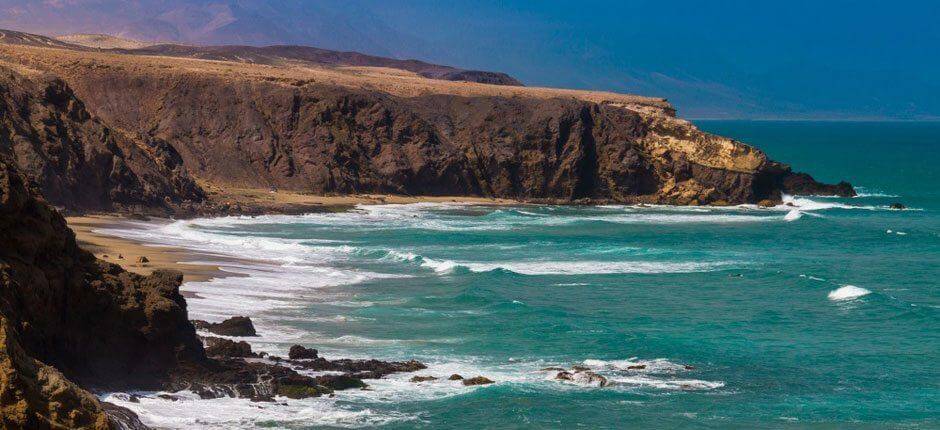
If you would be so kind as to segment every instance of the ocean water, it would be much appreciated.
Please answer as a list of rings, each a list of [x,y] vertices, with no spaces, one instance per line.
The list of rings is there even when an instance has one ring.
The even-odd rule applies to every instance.
[[[183,428],[318,428],[379,426],[389,428],[940,428],[940,177],[940,123],[701,122],[703,128],[757,145],[776,158],[826,181],[849,180],[859,188],[858,198],[799,197],[777,208],[577,207],[549,206],[494,207],[460,204],[360,206],[348,212],[287,216],[235,217],[141,224],[108,230],[112,234],[195,249],[237,276],[184,284],[183,289],[199,296],[188,300],[191,316],[217,321],[233,315],[249,315],[261,333],[253,348],[281,355],[295,342],[319,349],[323,356],[422,360],[430,368],[417,374],[442,377],[441,381],[409,383],[412,373],[371,381],[372,391],[341,391],[334,397],[265,404],[238,399],[124,402],[118,393],[104,397],[136,411],[150,425]],[[588,366],[611,381],[605,388],[556,380],[546,366]],[[444,379],[451,374],[490,377],[496,384],[471,388]],[[888,210],[895,200],[912,209]]]

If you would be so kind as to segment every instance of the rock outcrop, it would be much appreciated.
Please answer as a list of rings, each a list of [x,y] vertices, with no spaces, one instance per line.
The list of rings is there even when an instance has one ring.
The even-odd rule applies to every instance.
[[[88,390],[192,390],[206,396],[270,397],[276,395],[298,398],[320,395],[331,390],[315,379],[281,366],[248,362],[231,356],[253,355],[247,344],[230,342],[214,350],[220,357],[208,358],[186,314],[186,304],[178,289],[183,277],[179,272],[158,271],[146,277],[130,273],[79,248],[61,215],[38,197],[27,176],[19,173],[14,162],[0,153],[0,413],[0,425],[11,428],[140,428],[129,411],[101,403]]]
[[[188,174],[213,185],[297,191],[319,194],[374,193],[500,197],[537,202],[597,202],[699,204],[779,202],[783,193],[853,195],[849,184],[825,185],[768,158],[762,151],[733,140],[704,133],[688,122],[675,117],[674,109],[663,99],[598,92],[446,82],[388,73],[386,69],[310,69],[281,64],[262,66],[255,64],[121,54],[0,44],[0,50],[21,65],[55,74],[67,82],[92,113],[113,128],[130,132],[145,142],[164,142],[177,152]]]
[[[21,171],[39,186],[45,199],[54,205],[75,210],[111,211],[116,210],[152,213],[176,213],[182,206],[197,204],[205,198],[202,191],[185,172],[179,154],[165,141],[146,136],[135,135],[108,127],[90,115],[83,104],[63,80],[46,74],[23,74],[0,65],[0,153],[16,161]]]

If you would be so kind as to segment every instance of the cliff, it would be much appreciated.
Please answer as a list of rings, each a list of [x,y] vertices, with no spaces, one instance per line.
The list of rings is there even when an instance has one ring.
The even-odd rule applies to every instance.
[[[782,193],[853,195],[849,184],[825,185],[768,159],[762,151],[737,141],[704,133],[689,122],[676,118],[674,109],[663,99],[612,93],[440,81],[407,70],[382,67],[317,67],[272,61],[228,61],[182,58],[206,52],[225,52],[225,59],[274,52],[317,52],[312,48],[182,47],[172,57],[135,54],[135,50],[94,51],[57,46],[37,47],[10,37],[7,44],[0,44],[1,57],[11,65],[57,76],[75,92],[71,102],[84,105],[90,114],[137,146],[161,147],[166,155],[151,157],[161,172],[173,172],[172,187],[154,187],[154,197],[169,195],[173,201],[198,201],[199,190],[188,185],[186,173],[208,184],[223,187],[277,188],[317,194],[374,193],[497,197],[537,202],[596,202],[700,204],[779,202]],[[148,195],[118,201],[154,201]]]
[[[198,203],[205,197],[182,167],[182,160],[173,148],[165,142],[149,136],[140,137],[107,127],[90,115],[65,82],[47,74],[22,74],[0,64],[0,153],[15,161],[34,183],[38,184],[44,197],[53,204],[75,210],[111,211],[116,210],[131,210],[162,213],[176,212],[184,205]]]
[[[28,177],[19,172],[14,162],[0,153],[0,428],[23,429],[136,429],[145,428],[131,411],[99,401],[89,390],[190,390],[206,398],[233,396],[272,401],[274,395],[295,398],[317,396],[341,389],[366,386],[360,379],[400,371],[412,371],[424,365],[347,360],[322,365],[344,365],[353,371],[364,365],[387,372],[373,375],[349,375],[312,378],[285,367],[261,362],[246,362],[240,357],[208,357],[187,316],[185,300],[178,291],[183,277],[179,272],[158,271],[146,277],[130,273],[79,248],[61,215],[39,198]]]

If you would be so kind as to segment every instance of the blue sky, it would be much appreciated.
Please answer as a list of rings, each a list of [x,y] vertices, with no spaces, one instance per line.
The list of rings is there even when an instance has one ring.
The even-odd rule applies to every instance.
[[[415,54],[436,61],[464,66],[505,71],[530,84],[629,91],[668,97],[689,117],[764,117],[841,119],[860,118],[940,118],[940,2],[890,1],[601,1],[577,3],[568,1],[500,1],[454,2],[416,1],[400,3],[363,0],[357,4],[390,26],[423,42],[418,46],[394,52],[399,55]]]

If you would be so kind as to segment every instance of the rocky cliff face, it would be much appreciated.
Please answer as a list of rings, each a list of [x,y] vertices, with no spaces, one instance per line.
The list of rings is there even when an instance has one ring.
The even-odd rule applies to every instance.
[[[754,203],[767,199],[779,202],[781,192],[802,191],[789,185],[790,168],[770,161],[761,151],[730,139],[709,135],[659,109],[646,110],[573,98],[504,97],[437,94],[406,97],[333,85],[303,83],[295,85],[168,73],[140,79],[119,71],[99,70],[92,74],[72,70],[70,80],[96,114],[123,129],[145,131],[152,138],[173,143],[192,173],[213,183],[255,187],[270,186],[317,193],[391,193],[417,195],[474,195],[537,201],[569,202],[578,200],[686,204]],[[838,194],[852,194],[850,187],[829,189]]]
[[[35,47],[10,37],[0,49],[10,62],[60,77],[30,86],[8,71],[5,107],[0,106],[17,162],[38,180],[50,201],[70,207],[161,206],[170,211],[192,206],[203,197],[186,173],[217,186],[270,187],[313,193],[379,193],[499,197],[537,202],[594,202],[700,204],[779,202],[782,193],[854,195],[850,184],[825,185],[768,159],[762,151],[739,142],[707,134],[677,117],[666,100],[620,94],[440,81],[374,67],[317,69],[295,65],[216,61],[51,47]],[[279,47],[293,53],[298,47]],[[305,55],[318,49],[299,49]]]
[[[186,173],[178,153],[167,143],[155,138],[133,134],[107,127],[91,115],[65,82],[52,76],[33,73],[28,75],[0,66],[0,152],[14,160],[33,182],[39,185],[43,196],[54,205],[76,210],[113,210],[170,212],[203,200],[202,192]]]
[[[130,411],[101,402],[87,390],[193,390],[207,397],[230,396],[292,396],[297,399],[332,392],[331,382],[303,376],[285,367],[230,358],[208,358],[186,314],[186,304],[179,292],[181,273],[160,271],[145,277],[127,272],[80,249],[61,215],[39,198],[28,177],[20,173],[12,161],[0,153],[0,428],[30,429],[115,428],[143,428]]]
[[[171,311],[176,302],[162,290],[144,286],[142,280],[117,276],[120,268],[103,266],[89,254],[79,250],[63,219],[29,190],[28,178],[18,173],[13,163],[0,155],[0,422],[3,428],[87,428],[104,429],[116,424],[108,418],[103,404],[72,381],[105,373],[125,373],[137,369],[135,363],[127,361],[130,353],[147,363],[138,368],[150,374],[161,369],[152,367],[153,360],[139,356],[149,350],[134,351],[107,337],[114,332],[124,332],[119,337],[136,339],[134,346],[146,346],[157,339],[145,329]],[[147,301],[155,304],[148,313],[140,301]],[[99,358],[106,362],[93,364]]]

